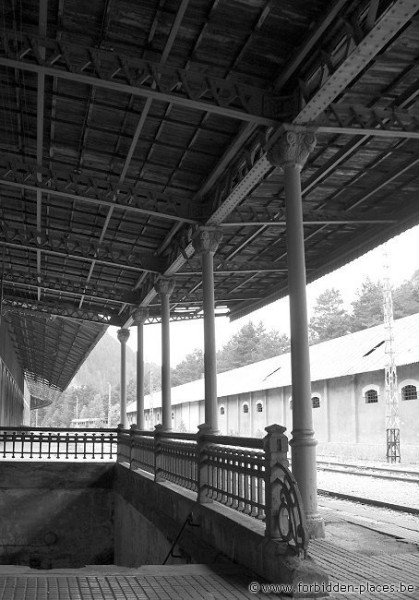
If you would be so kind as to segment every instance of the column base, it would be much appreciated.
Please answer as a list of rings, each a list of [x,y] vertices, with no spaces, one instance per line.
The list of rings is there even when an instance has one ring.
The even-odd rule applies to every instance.
[[[321,516],[317,514],[318,515],[306,515],[306,519],[308,532],[310,539],[321,539],[325,538],[325,524],[324,520]]]

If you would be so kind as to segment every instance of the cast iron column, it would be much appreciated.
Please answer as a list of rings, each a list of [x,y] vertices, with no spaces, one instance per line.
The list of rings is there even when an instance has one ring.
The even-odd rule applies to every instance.
[[[161,305],[162,343],[162,361],[161,374],[162,396],[162,430],[166,431],[172,429],[171,408],[171,385],[170,362],[170,313],[169,298],[174,289],[175,281],[168,278],[161,278],[155,283],[155,288],[160,297]]]
[[[194,238],[193,243],[195,249],[201,256],[203,284],[204,333],[204,359],[205,393],[205,424],[209,425],[213,434],[218,432],[217,380],[216,348],[215,335],[215,318],[214,285],[213,258],[215,253],[222,238],[222,234],[214,227],[201,227]]]
[[[121,358],[120,381],[120,423],[125,430],[128,426],[128,422],[126,408],[126,342],[128,341],[130,333],[129,329],[122,328],[118,330],[117,335],[119,340],[121,344]]]
[[[148,310],[143,308],[137,308],[132,315],[134,325],[137,325],[137,382],[136,399],[137,411],[136,428],[143,431],[145,427],[144,418],[144,345],[143,326],[148,317]]]
[[[324,523],[318,514],[317,501],[316,442],[314,438],[312,411],[307,309],[302,197],[301,192],[301,170],[316,142],[315,136],[311,133],[288,130],[268,152],[268,157],[272,164],[281,167],[284,172],[289,292],[290,310],[292,379],[293,427],[291,443],[292,469],[300,490],[311,537],[324,537]]]

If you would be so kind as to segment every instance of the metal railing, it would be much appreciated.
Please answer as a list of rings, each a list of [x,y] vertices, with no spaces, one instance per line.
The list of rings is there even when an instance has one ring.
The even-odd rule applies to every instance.
[[[118,443],[118,462],[133,470],[141,469],[153,475],[156,482],[168,481],[197,493],[197,501],[202,504],[216,501],[230,508],[266,523],[266,537],[285,541],[299,553],[307,551],[308,537],[298,486],[288,467],[288,441],[285,435],[285,428],[275,425],[266,428],[267,434],[264,439],[223,436],[212,434],[206,425],[201,425],[197,434],[187,434],[164,431],[159,424],[154,431],[140,431],[134,426],[129,430],[119,430]]]
[[[88,430],[69,428],[37,428],[15,427],[1,427],[0,432],[0,459],[7,460],[11,459],[34,460],[75,460],[79,459],[90,460],[116,460],[118,431],[114,429],[100,429]]]

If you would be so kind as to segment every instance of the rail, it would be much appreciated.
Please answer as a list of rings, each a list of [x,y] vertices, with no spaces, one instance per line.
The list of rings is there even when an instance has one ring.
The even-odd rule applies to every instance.
[[[118,433],[116,429],[93,429],[95,430],[72,428],[36,428],[14,427],[1,427],[0,432],[0,459],[7,460],[13,459],[32,460],[114,460],[116,456]]]
[[[159,424],[154,431],[140,431],[134,426],[129,430],[119,430],[118,441],[118,462],[133,470],[141,469],[153,475],[156,482],[167,481],[197,493],[197,501],[202,504],[218,502],[234,510],[264,522],[266,526],[265,534],[269,538],[284,541],[298,553],[304,553],[308,545],[308,536],[298,486],[288,467],[288,441],[285,435],[285,428],[275,425],[266,428],[267,434],[264,439],[223,436],[212,434],[206,425],[201,425],[197,434],[188,434],[164,431]]]

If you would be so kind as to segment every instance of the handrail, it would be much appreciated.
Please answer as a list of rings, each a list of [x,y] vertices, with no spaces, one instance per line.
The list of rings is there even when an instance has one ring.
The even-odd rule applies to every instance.
[[[121,430],[117,428],[101,428],[93,427],[95,428],[85,427],[81,428],[61,427],[43,427],[21,426],[0,426],[0,431],[33,432],[91,432],[116,433]],[[151,435],[154,433],[150,431]]]
[[[173,553],[174,548],[175,548],[179,541],[187,525],[194,527],[200,527],[200,524],[194,523],[193,518],[193,514],[194,513],[190,512],[181,527],[174,541],[173,542],[171,547],[162,564],[165,565],[170,556],[177,558],[181,558],[181,556],[175,555]]]

